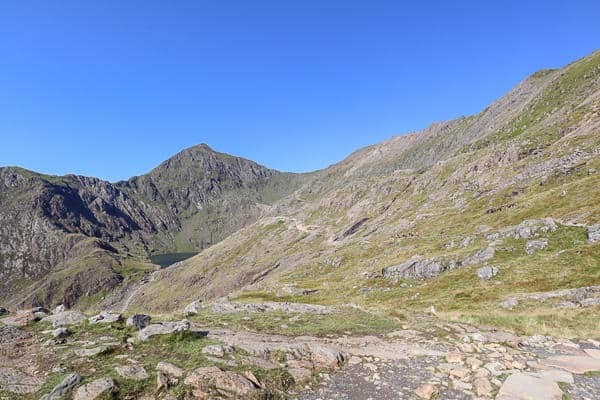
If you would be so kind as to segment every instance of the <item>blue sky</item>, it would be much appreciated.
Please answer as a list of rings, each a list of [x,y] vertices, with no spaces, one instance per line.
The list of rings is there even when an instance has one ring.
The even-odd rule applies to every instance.
[[[529,74],[541,68],[561,66],[600,48],[600,1],[418,1],[222,1],[37,1],[5,0],[0,3],[0,165],[17,165],[52,174],[75,173],[116,180],[144,173],[179,150],[203,142],[217,150],[249,158],[280,170],[305,171],[321,168],[339,160],[360,147],[440,121],[477,112]]]

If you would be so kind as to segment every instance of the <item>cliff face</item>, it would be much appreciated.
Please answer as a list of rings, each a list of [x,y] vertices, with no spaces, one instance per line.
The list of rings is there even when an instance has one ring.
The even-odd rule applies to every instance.
[[[199,250],[219,240],[248,223],[254,221],[268,204],[293,190],[302,178],[298,175],[281,173],[261,166],[250,161],[214,152],[204,144],[183,151],[145,175],[114,184],[97,178],[69,175],[61,177],[49,176],[13,167],[0,168],[0,277],[5,283],[0,293],[0,298],[6,298],[22,287],[23,298],[34,299],[26,290],[29,285],[57,271],[72,268],[78,254],[74,248],[84,242],[86,251],[92,254],[97,250],[102,254],[103,264],[121,263],[120,259],[130,257],[141,260],[153,253],[184,250]],[[30,302],[46,305],[56,297],[52,293],[59,289],[46,285],[44,298]],[[113,288],[120,278],[108,279],[109,285],[98,285],[98,291]],[[85,292],[91,295],[94,290],[75,291],[70,298],[77,298],[77,292]],[[67,278],[79,281],[83,279],[63,274]],[[65,285],[60,285],[59,299],[63,294]],[[99,240],[88,241],[91,237]]]

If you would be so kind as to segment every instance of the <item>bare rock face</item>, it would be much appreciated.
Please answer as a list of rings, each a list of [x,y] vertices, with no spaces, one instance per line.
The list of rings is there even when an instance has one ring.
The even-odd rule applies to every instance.
[[[48,276],[54,272],[72,269],[74,275],[78,273],[82,254],[95,254],[90,247],[105,251],[100,260],[85,259],[86,265],[96,261],[95,269],[106,265],[105,258],[118,253],[108,242],[133,243],[150,251],[168,251],[176,248],[173,238],[176,233],[187,236],[186,240],[195,248],[200,250],[222,239],[231,233],[256,220],[262,211],[262,205],[276,200],[293,191],[303,179],[302,175],[279,172],[259,165],[251,161],[215,152],[206,145],[199,145],[182,151],[145,175],[134,177],[127,181],[112,183],[96,178],[73,175],[61,176],[49,176],[13,167],[0,168],[0,296],[0,300],[9,299],[19,306],[40,305],[50,306],[62,303],[69,307],[75,304],[81,296],[88,296],[113,289],[121,283],[119,279],[88,284],[80,277],[75,279],[64,273],[59,277]],[[43,288],[36,287],[36,294],[26,290],[16,290],[10,281],[24,278],[36,282],[44,282]],[[218,218],[220,224],[208,224],[214,218]],[[87,247],[88,251],[81,252],[77,247]],[[73,280],[72,284],[64,284],[64,279]]]
[[[481,264],[493,258],[495,254],[495,250],[493,246],[489,246],[461,260],[452,259],[448,260],[437,258],[423,259],[420,255],[415,255],[405,262],[401,264],[383,268],[382,273],[384,278],[392,280],[397,280],[401,278],[406,279],[424,279],[436,277],[442,272],[473,265]]]

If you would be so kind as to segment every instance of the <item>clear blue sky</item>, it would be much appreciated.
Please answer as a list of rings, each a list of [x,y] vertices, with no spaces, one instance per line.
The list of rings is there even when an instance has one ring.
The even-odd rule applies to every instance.
[[[558,67],[600,48],[600,1],[350,1],[271,1],[251,0],[229,1],[153,1],[149,0],[43,1],[3,0],[0,4],[0,165],[16,165],[53,174],[76,173],[116,180],[143,173],[181,149],[203,142],[220,151],[246,157],[277,169],[295,171],[315,170],[337,161],[356,149],[439,121],[477,112],[533,71],[548,67]]]

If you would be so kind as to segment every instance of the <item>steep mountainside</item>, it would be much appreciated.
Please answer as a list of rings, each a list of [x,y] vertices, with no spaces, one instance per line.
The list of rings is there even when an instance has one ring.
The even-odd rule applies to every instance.
[[[340,163],[313,175],[297,192],[281,201],[264,217],[174,268],[157,272],[150,283],[130,303],[134,309],[177,310],[192,300],[206,300],[226,296],[259,300],[275,298],[293,301],[341,304],[353,302],[362,306],[392,312],[398,308],[424,310],[432,306],[449,318],[497,323],[543,331],[550,324],[598,328],[589,316],[594,309],[566,309],[556,318],[556,304],[502,311],[493,317],[488,311],[514,295],[600,284],[600,244],[593,241],[593,224],[600,223],[600,137],[600,51],[563,68],[537,72],[477,115],[435,124],[422,131],[405,135],[359,150]],[[491,280],[478,278],[477,270],[485,265],[490,275],[499,274]]]
[[[39,174],[19,168],[0,168],[0,277],[4,283],[0,291],[0,298],[46,305],[63,302],[71,304],[83,295],[90,296],[112,289],[124,279],[117,270],[138,270],[130,264],[142,265],[141,271],[148,269],[147,256],[154,253],[199,250],[218,241],[243,226],[254,221],[269,204],[292,191],[302,179],[302,175],[280,173],[247,160],[215,152],[204,144],[182,151],[147,174],[114,184],[95,178],[71,175],[60,177]],[[113,278],[95,283],[74,284],[81,269],[99,277],[105,269]],[[32,286],[40,277],[45,280]]]

